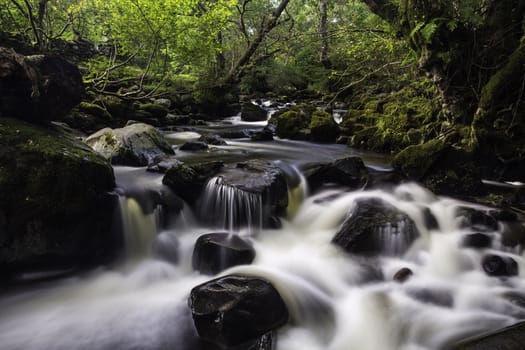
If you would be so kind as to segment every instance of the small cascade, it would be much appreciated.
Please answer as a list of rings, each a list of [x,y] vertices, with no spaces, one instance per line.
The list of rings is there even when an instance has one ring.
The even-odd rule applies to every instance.
[[[148,256],[150,251],[151,245],[154,241],[156,237],[161,219],[161,208],[157,207],[149,214],[145,214],[139,203],[136,199],[122,196],[120,199],[120,205],[123,231],[125,242],[126,259],[137,260]]]
[[[241,228],[245,228],[249,231],[261,229],[263,221],[263,206],[261,194],[249,192],[223,183],[222,177],[218,176],[209,180],[205,188],[200,207],[200,217],[209,224],[215,227],[228,230],[231,232],[239,230]]]

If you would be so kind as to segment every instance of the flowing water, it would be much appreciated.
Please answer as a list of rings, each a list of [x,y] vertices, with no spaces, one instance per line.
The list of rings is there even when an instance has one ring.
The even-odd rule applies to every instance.
[[[291,315],[289,324],[278,331],[277,350],[405,350],[444,349],[457,339],[510,325],[525,317],[525,297],[520,292],[525,286],[525,261],[519,252],[502,249],[498,243],[502,227],[490,233],[494,238],[493,246],[484,250],[465,248],[460,245],[465,234],[472,233],[471,229],[463,228],[456,214],[458,207],[474,205],[436,196],[415,184],[405,184],[389,190],[352,191],[330,187],[316,193],[309,193],[301,170],[308,162],[334,159],[356,153],[344,147],[282,141],[261,145],[241,139],[197,157],[205,158],[212,154],[234,155],[232,159],[239,160],[239,149],[243,150],[242,159],[257,156],[275,160],[287,175],[289,190],[288,218],[282,218],[282,228],[262,229],[261,197],[222,185],[219,177],[212,179],[202,195],[200,208],[195,211],[185,205],[183,209],[169,212],[144,199],[148,194],[165,192],[160,175],[148,173],[142,168],[116,168],[117,181],[121,194],[122,220],[127,243],[126,262],[121,265],[3,295],[0,299],[0,350],[147,349],[195,350],[199,347],[187,307],[187,298],[191,288],[212,278],[192,271],[191,260],[194,241],[203,233],[228,230],[250,238],[257,253],[254,264],[230,268],[221,274],[237,273],[262,277],[272,282],[285,300]],[[408,247],[403,235],[384,234],[386,255],[373,258],[361,258],[347,254],[330,242],[356,202],[364,198],[379,198],[405,213],[415,222],[421,235]],[[481,264],[483,254],[491,252],[511,256],[518,264],[520,275],[505,279],[486,276]],[[364,157],[372,169],[388,170],[388,163],[380,158]],[[414,274],[404,283],[394,282],[394,276],[401,268],[410,268]],[[437,224],[430,230],[424,221],[429,212],[436,218]],[[212,220],[199,220],[208,212]]]

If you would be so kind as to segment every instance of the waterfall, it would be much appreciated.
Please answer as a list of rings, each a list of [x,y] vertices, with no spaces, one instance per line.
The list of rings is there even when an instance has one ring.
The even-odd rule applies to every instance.
[[[262,194],[249,192],[223,183],[222,177],[218,176],[209,180],[205,188],[201,201],[199,212],[202,219],[206,222],[220,229],[225,229],[231,232],[239,230],[241,228],[246,228],[250,233],[261,229],[263,221],[263,211]]]
[[[137,260],[148,256],[150,251],[151,246],[156,237],[161,219],[161,209],[158,205],[150,214],[145,214],[137,200],[132,198],[121,196],[119,200],[121,213],[122,225],[125,246],[126,258],[132,260]]]

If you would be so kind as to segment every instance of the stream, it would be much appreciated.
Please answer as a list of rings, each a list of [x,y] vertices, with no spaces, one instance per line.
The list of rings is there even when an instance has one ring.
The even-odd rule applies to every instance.
[[[219,275],[238,274],[261,277],[271,282],[283,297],[290,314],[290,322],[277,332],[276,350],[420,350],[443,349],[460,339],[514,324],[525,317],[525,263],[520,250],[505,247],[500,243],[504,224],[498,222],[498,228],[487,233],[492,239],[490,246],[483,249],[468,248],[463,245],[464,237],[474,232],[472,227],[464,226],[458,213],[459,208],[488,209],[478,205],[435,195],[413,182],[390,188],[352,191],[336,186],[326,186],[315,192],[309,190],[303,174],[311,163],[331,161],[353,155],[361,157],[369,169],[376,172],[391,171],[388,157],[354,150],[342,145],[328,145],[278,139],[270,142],[253,142],[247,138],[227,139],[227,145],[213,146],[206,152],[185,152],[177,150],[179,143],[198,137],[197,129],[190,131],[165,130],[166,136],[175,147],[177,159],[187,162],[220,159],[228,163],[258,158],[274,161],[289,176],[288,211],[279,228],[261,228],[260,203],[241,191],[233,191],[208,184],[201,197],[203,205],[194,211],[187,205],[178,212],[163,211],[160,207],[148,208],[148,192],[170,191],[162,183],[162,174],[146,172],[144,168],[115,167],[125,245],[125,258],[116,265],[10,292],[0,296],[0,348],[4,350],[100,350],[133,349],[156,350],[200,350],[187,304],[190,289],[215,277],[200,274],[192,270],[192,251],[196,239],[203,233],[232,231],[252,242],[257,256],[252,264],[232,267]],[[391,254],[404,244],[399,238],[385,237],[385,255],[365,258],[350,255],[332,243],[332,239],[356,202],[367,198],[379,198],[409,216],[414,222],[420,234],[403,254]],[[515,259],[518,275],[504,278],[490,276],[484,271],[482,261],[485,254],[497,254]],[[262,128],[264,123],[249,124],[231,120],[206,126],[206,131],[230,128]],[[238,227],[232,224],[241,204],[249,214],[248,226]],[[402,284],[394,277],[404,267],[414,274]],[[215,220],[199,220],[204,215],[198,210],[219,212]],[[425,217],[430,211],[438,224],[430,228],[425,223]]]

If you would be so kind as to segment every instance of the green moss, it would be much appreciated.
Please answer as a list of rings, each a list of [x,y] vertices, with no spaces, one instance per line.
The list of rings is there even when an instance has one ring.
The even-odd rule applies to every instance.
[[[160,105],[158,104],[149,103],[145,104],[141,104],[137,107],[139,111],[144,111],[148,113],[154,118],[163,118],[167,115],[168,111],[165,106]]]
[[[393,166],[401,170],[405,174],[411,178],[417,180],[422,179],[439,158],[439,157],[449,146],[442,141],[437,139],[436,139],[420,145],[413,145],[406,148],[404,150],[397,154],[393,161]]]
[[[80,111],[94,116],[103,119],[107,119],[109,116],[108,112],[102,107],[96,104],[90,103],[84,101],[80,103],[79,107],[78,107]]]
[[[320,110],[316,110],[312,115],[311,122],[310,120],[309,128],[311,132],[311,140],[319,142],[334,142],[339,134],[339,128],[333,119],[332,115],[324,111]]]

